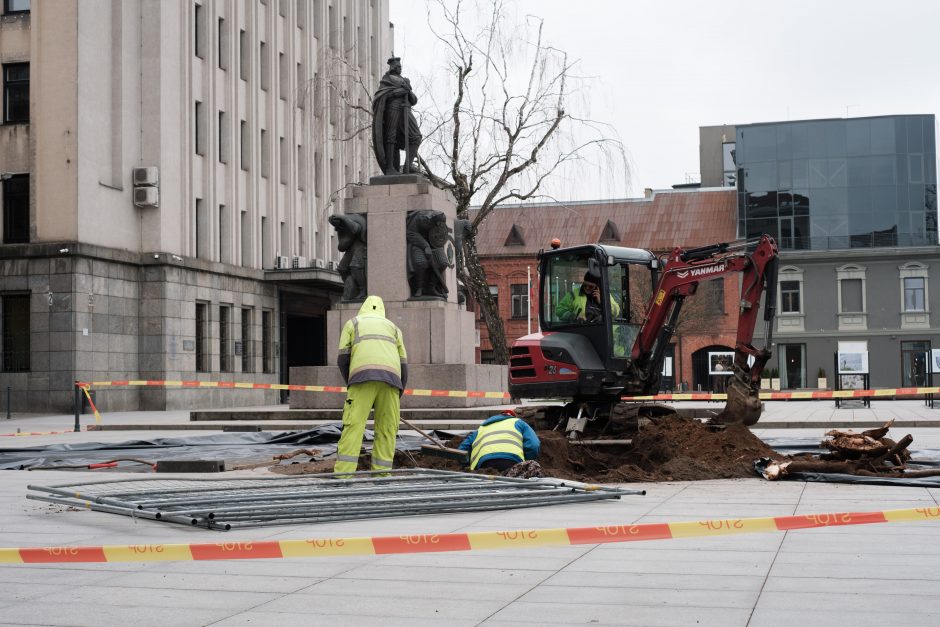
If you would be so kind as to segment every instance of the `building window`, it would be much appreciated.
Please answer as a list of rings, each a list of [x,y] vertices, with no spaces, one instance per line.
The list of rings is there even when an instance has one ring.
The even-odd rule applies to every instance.
[[[2,361],[0,368],[4,372],[28,372],[30,368],[30,294],[16,294],[14,295],[3,295],[0,299],[2,306],[2,353]]]
[[[923,277],[908,277],[903,279],[903,288],[904,292],[903,296],[904,312],[921,312],[925,311],[925,281]]]
[[[279,171],[280,183],[287,184],[289,172],[288,163],[289,157],[287,149],[287,145],[284,137],[279,137],[279,152],[280,156]]]
[[[30,0],[4,0],[4,14],[28,13],[30,10]]]
[[[240,165],[242,170],[248,171],[250,167],[250,149],[249,145],[250,139],[247,123],[245,120],[240,120]]]
[[[231,341],[232,337],[231,332],[231,313],[232,307],[228,305],[219,305],[219,343],[220,371],[225,372],[231,372],[233,366]]]
[[[489,290],[494,302],[494,306],[498,314],[499,311],[499,302],[498,298],[499,292],[498,286],[490,285]],[[480,321],[484,320],[483,311],[482,305],[480,308]]]
[[[273,326],[273,312],[265,309],[262,313],[262,347],[263,369],[263,373],[274,373],[273,335],[274,331]]]
[[[928,267],[920,262],[909,262],[899,267],[900,285],[901,329],[930,329]]]
[[[838,290],[838,313],[840,330],[867,330],[867,311],[866,272],[865,268],[853,264],[840,267],[836,269]]]
[[[524,319],[528,317],[529,308],[528,287],[526,284],[514,284],[510,286],[511,292],[511,317],[515,319]]]
[[[261,176],[267,179],[270,175],[270,148],[268,144],[268,132],[263,128],[260,133],[260,160]]]
[[[780,281],[781,304],[780,304],[782,314],[797,314],[802,313],[801,306],[801,281]]]
[[[284,53],[279,53],[279,95],[280,99],[286,101],[288,97],[289,87],[289,73],[287,59]]]
[[[218,159],[220,163],[228,163],[229,159],[230,145],[230,139],[228,131],[228,127],[226,119],[226,115],[224,111],[218,111]]]
[[[248,307],[241,310],[241,371],[245,373],[253,372],[253,344],[251,339],[252,333],[252,308]]]
[[[264,42],[260,42],[260,81],[261,89],[265,91],[269,89],[270,78],[269,57],[268,45]]]
[[[840,283],[840,313],[860,313],[864,312],[863,301],[863,281],[860,279],[843,279]]]
[[[206,124],[203,109],[203,103],[199,101],[195,101],[194,114],[194,130],[195,152],[198,155],[205,155],[206,131]]]
[[[29,243],[29,174],[19,174],[1,182],[2,188],[3,216],[3,243]]]
[[[724,282],[724,278],[718,278],[706,282],[707,290],[707,300],[708,310],[711,314],[718,315],[723,315],[725,311]]]
[[[196,364],[195,368],[197,372],[209,372],[208,327],[209,323],[208,316],[208,303],[201,302],[197,302],[195,306],[195,350]]]
[[[205,59],[205,8],[197,2],[194,6],[194,51],[196,56],[201,59]]]
[[[239,35],[239,67],[240,79],[248,82],[250,69],[249,66],[249,61],[247,35],[246,30],[240,30]]]
[[[4,96],[4,123],[29,123],[29,76],[30,72],[28,63],[3,64]]]
[[[218,19],[218,67],[223,70],[227,70],[229,66],[229,40],[228,31],[226,27],[224,18],[220,17]]]

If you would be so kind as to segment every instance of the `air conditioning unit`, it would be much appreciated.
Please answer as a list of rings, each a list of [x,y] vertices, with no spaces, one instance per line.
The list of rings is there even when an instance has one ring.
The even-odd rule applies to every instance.
[[[319,269],[323,269],[326,268],[326,264],[325,260],[318,258],[317,257],[314,261],[314,266]]]
[[[275,269],[291,269],[291,261],[289,257],[285,256],[277,256],[275,259]]]
[[[292,257],[292,268],[307,268],[308,266],[306,257],[298,256]]]
[[[155,187],[135,187],[133,190],[133,202],[136,207],[159,207],[159,189]]]
[[[136,186],[155,186],[159,184],[159,167],[151,166],[149,167],[137,167],[133,168],[133,184]]]

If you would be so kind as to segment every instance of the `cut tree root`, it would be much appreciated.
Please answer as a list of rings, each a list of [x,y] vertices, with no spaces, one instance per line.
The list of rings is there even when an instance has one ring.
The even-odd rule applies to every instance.
[[[809,472],[849,474],[863,476],[900,477],[927,477],[940,476],[940,470],[928,470],[908,471],[905,464],[912,458],[908,448],[914,439],[909,433],[896,442],[886,436],[893,423],[893,419],[881,427],[861,432],[831,430],[825,434],[829,439],[822,441],[821,446],[831,452],[815,456],[796,456],[790,461],[771,461],[764,466],[760,473],[768,480],[781,479],[792,473]]]

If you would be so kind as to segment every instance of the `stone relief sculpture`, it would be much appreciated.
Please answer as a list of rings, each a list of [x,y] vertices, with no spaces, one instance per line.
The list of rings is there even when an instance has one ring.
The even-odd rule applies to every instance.
[[[446,217],[443,212],[434,210],[409,211],[406,221],[407,273],[412,297],[446,298],[449,292],[446,279],[446,270],[454,266],[454,247],[450,229],[446,223]]]
[[[372,133],[374,153],[379,166],[384,175],[408,174],[416,171],[413,162],[422,138],[416,118],[411,112],[411,107],[418,102],[409,80],[401,75],[402,67],[400,57],[393,57],[388,60],[389,69],[381,79],[373,98],[373,116]],[[404,165],[400,163],[399,150],[404,150],[406,154]]]
[[[350,214],[346,215],[336,214],[328,218],[329,223],[336,229],[339,251],[344,253],[338,267],[339,273],[344,283],[343,300],[364,300],[367,294],[366,270],[367,266],[367,224],[365,215],[357,214]]]

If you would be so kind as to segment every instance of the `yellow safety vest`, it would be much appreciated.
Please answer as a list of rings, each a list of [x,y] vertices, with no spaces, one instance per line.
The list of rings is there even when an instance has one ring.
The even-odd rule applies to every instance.
[[[370,380],[381,380],[401,386],[401,362],[404,358],[404,350],[400,331],[396,325],[384,317],[369,315],[360,315],[350,320],[344,328],[342,338],[351,355],[349,384]]]
[[[520,460],[524,459],[523,436],[515,427],[517,418],[508,418],[479,427],[471,448],[471,469],[476,469],[481,458],[494,453],[506,453],[518,456]]]

